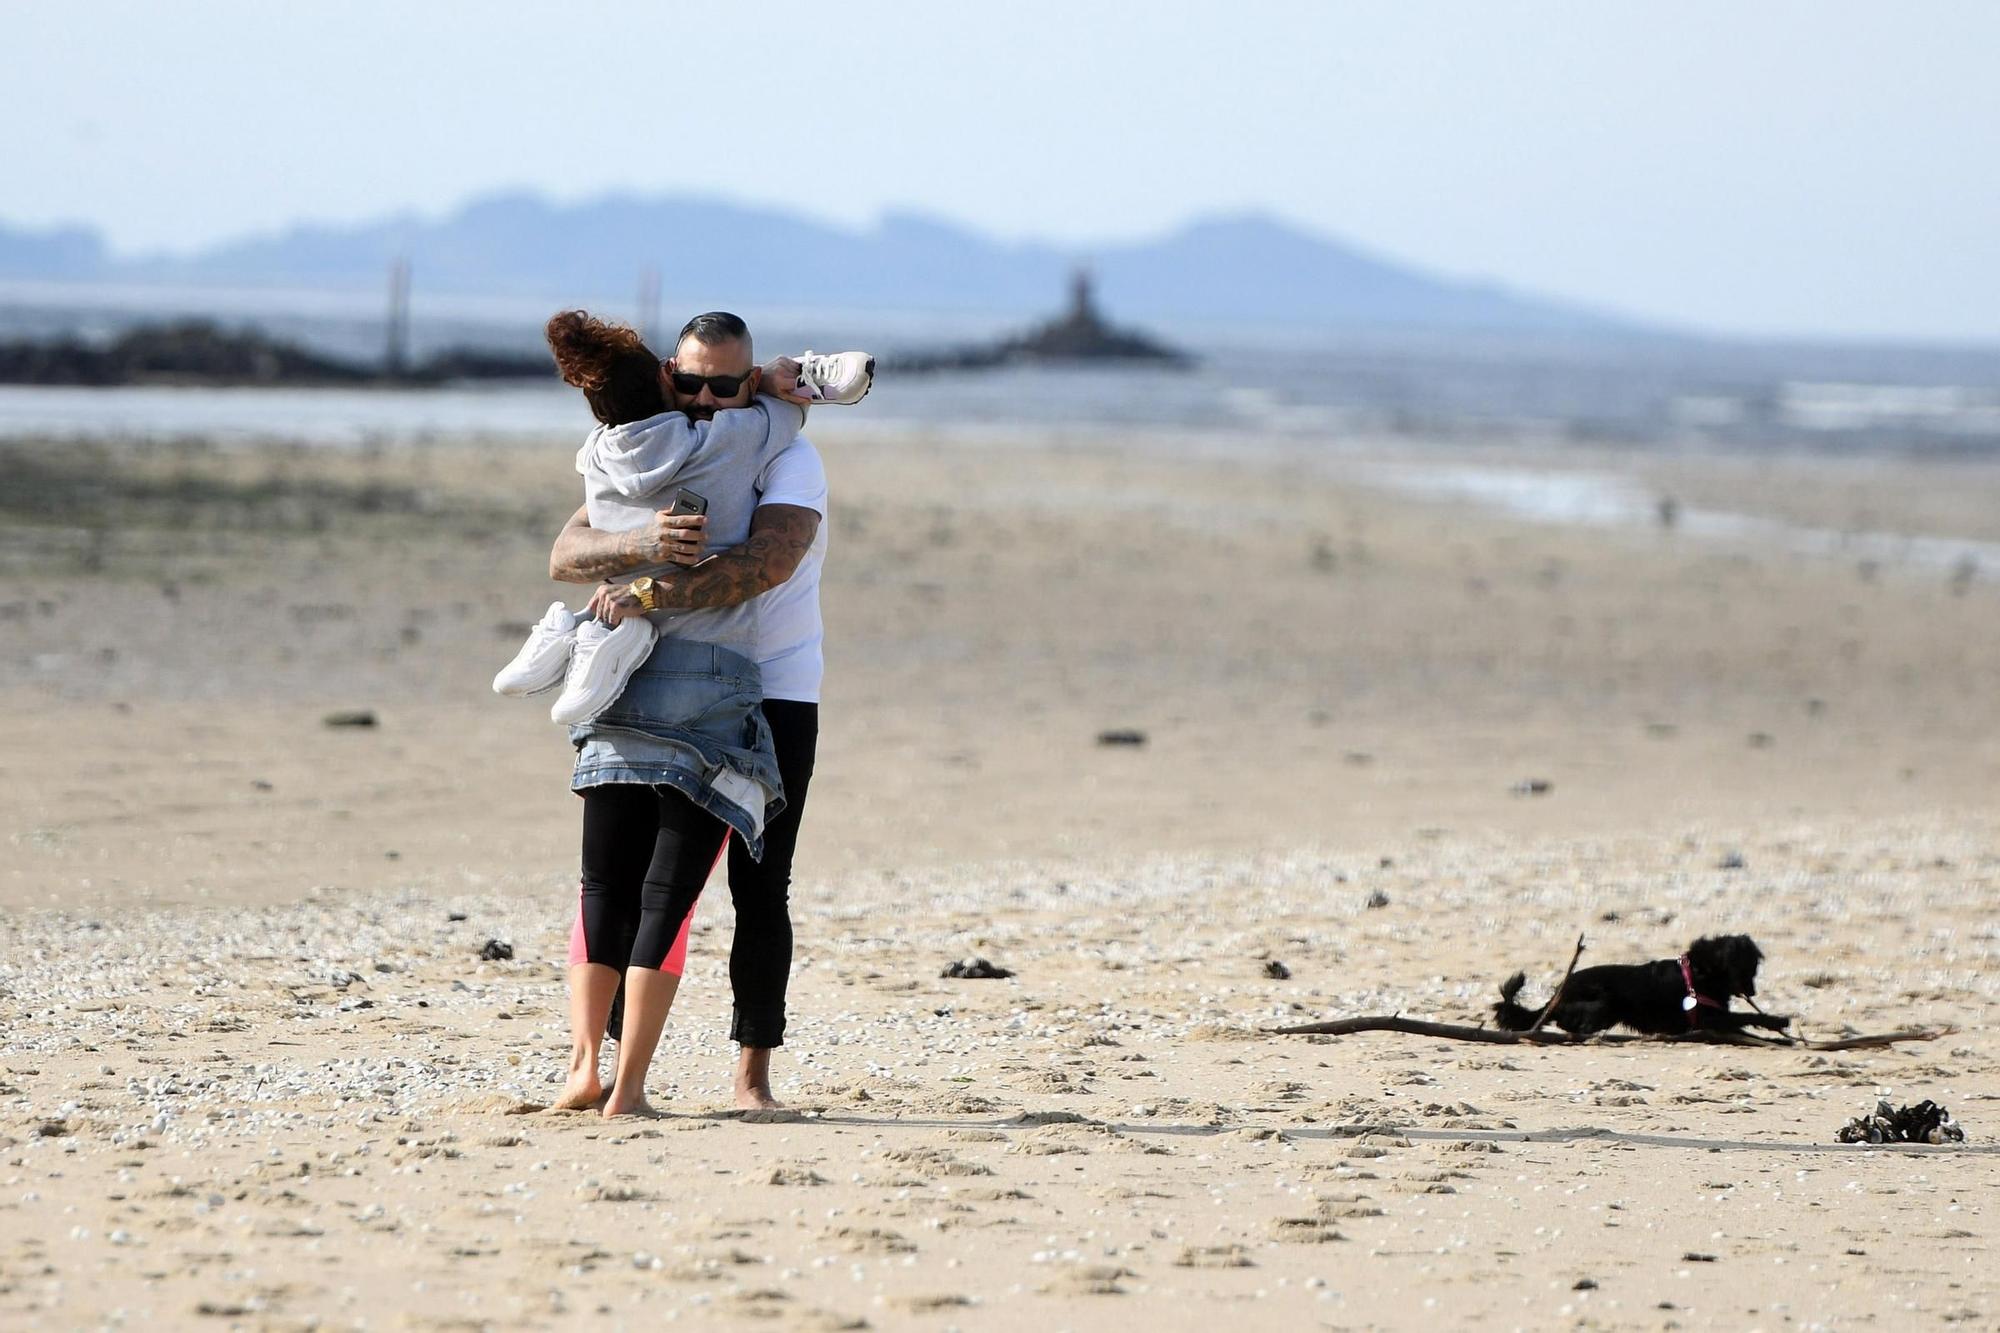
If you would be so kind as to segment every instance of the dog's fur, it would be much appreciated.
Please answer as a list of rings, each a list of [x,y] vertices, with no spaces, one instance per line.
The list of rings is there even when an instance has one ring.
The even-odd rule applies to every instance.
[[[1688,990],[1677,958],[1641,964],[1595,966],[1576,971],[1570,978],[1549,1021],[1573,1035],[1599,1033],[1621,1023],[1646,1035],[1675,1035],[1698,1029],[1733,1032],[1754,1026],[1782,1032],[1790,1026],[1791,1018],[1727,1009],[1730,998],[1756,996],[1756,974],[1763,955],[1749,935],[1738,935],[1701,937],[1686,952],[1697,992],[1724,1005],[1719,1009],[1704,1005],[1691,1012],[1682,1005]],[[1492,1007],[1499,1028],[1524,1032],[1532,1027],[1540,1012],[1515,1002],[1527,979],[1518,971],[1501,986],[1501,1000]]]

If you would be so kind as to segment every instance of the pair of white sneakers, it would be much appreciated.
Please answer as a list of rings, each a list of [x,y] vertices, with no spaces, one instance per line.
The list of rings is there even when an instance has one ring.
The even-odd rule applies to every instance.
[[[520,651],[495,677],[491,686],[497,694],[516,696],[538,694],[561,685],[563,690],[549,712],[553,722],[576,726],[596,718],[618,698],[632,672],[650,655],[657,639],[658,629],[644,616],[627,617],[614,628],[595,618],[574,613],[558,600],[532,628]]]

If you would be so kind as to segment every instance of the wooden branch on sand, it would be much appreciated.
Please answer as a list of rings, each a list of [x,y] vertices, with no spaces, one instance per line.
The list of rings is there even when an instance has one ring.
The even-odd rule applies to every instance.
[[[1275,1035],[1313,1034],[1324,1035],[1344,1035],[1367,1031],[1391,1031],[1459,1040],[1505,1044],[1525,1043],[1559,1045],[1578,1043],[1580,1039],[1568,1033],[1557,1031],[1512,1031],[1443,1023],[1407,1018],[1399,1014],[1370,1016],[1332,1020],[1275,1028],[1267,1031]]]
[[[1354,1017],[1267,1029],[1270,1035],[1344,1035],[1372,1031],[1387,1031],[1483,1043],[1561,1045],[1654,1043],[1661,1044],[1713,1044],[1831,1051],[1887,1047],[1900,1042],[1931,1041],[1951,1034],[1955,1028],[1911,1029],[1824,1041],[1796,1039],[1780,1040],[1700,1028],[1684,1034],[1661,1037],[1616,1033],[1601,1033],[1584,1036],[1549,1030],[1510,1031],[1406,1018],[1399,1014]]]
[[[1557,1008],[1585,947],[1585,936],[1580,933],[1571,959],[1563,977],[1555,990],[1530,1027],[1529,1031],[1534,1032],[1540,1031]]]
[[[1935,1040],[1954,1033],[1958,1030],[1948,1026],[1935,1029],[1910,1029],[1880,1034],[1868,1034],[1824,1041],[1802,1040],[1799,1044],[1808,1049],[1820,1051],[1834,1051],[1891,1047],[1898,1042]]]

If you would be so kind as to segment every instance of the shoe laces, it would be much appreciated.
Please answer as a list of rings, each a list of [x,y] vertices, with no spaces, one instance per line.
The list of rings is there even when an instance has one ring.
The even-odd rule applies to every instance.
[[[577,640],[566,665],[564,676],[566,690],[580,679],[586,670],[591,659],[602,644],[606,636],[602,634],[588,635],[579,632]]]
[[[808,350],[800,356],[799,361],[801,367],[799,376],[801,385],[817,389],[825,387],[825,375],[831,363],[831,358]]]

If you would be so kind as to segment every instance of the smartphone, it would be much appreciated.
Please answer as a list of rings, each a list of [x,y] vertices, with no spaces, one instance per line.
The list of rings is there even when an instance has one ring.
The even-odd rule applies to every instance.
[[[708,506],[706,498],[697,493],[685,488],[679,488],[668,513],[676,515],[700,515],[706,513]]]

